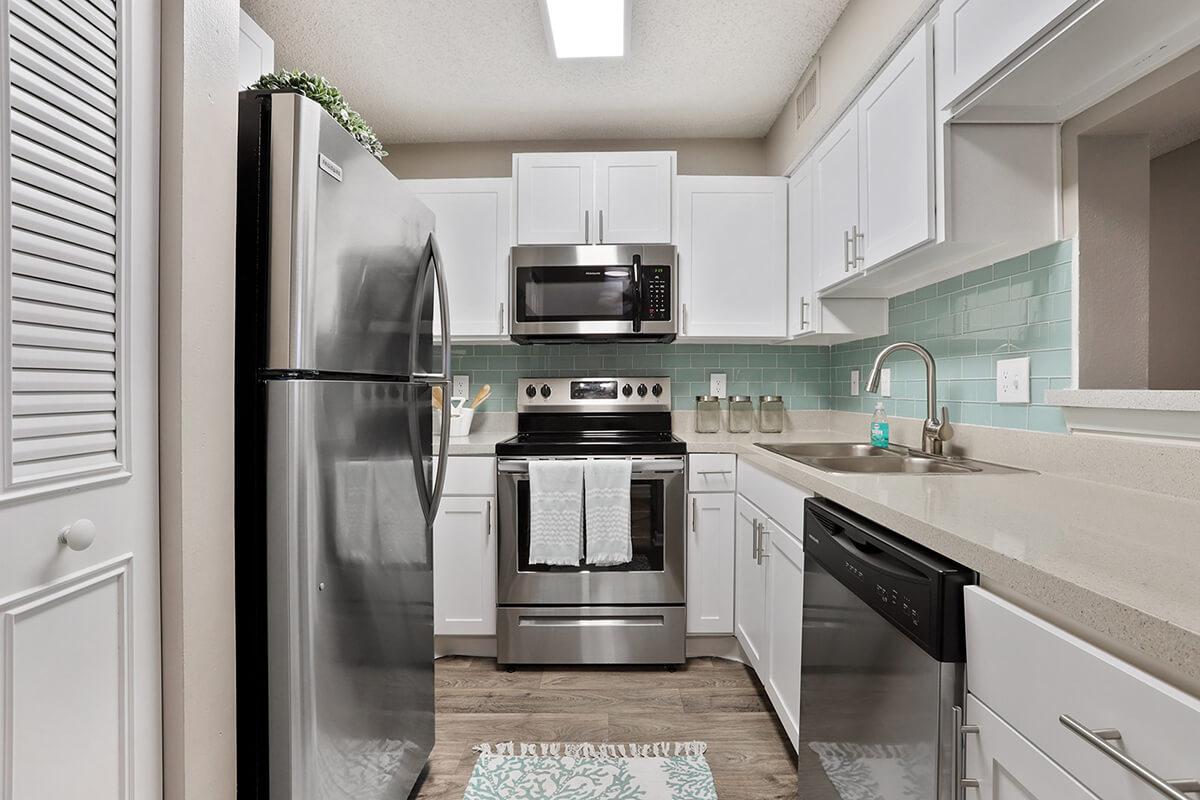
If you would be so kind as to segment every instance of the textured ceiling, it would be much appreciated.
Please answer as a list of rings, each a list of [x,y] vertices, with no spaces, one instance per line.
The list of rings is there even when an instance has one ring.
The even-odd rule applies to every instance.
[[[523,139],[690,137],[762,137],[849,0],[633,0],[631,53],[621,60],[557,61],[549,51],[537,0],[242,0],[243,8],[275,39],[276,68],[299,68],[326,75],[387,142],[475,141]]]

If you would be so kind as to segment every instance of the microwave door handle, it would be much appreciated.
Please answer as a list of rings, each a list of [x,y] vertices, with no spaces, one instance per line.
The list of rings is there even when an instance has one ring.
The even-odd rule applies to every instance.
[[[642,333],[642,259],[641,255],[634,255],[634,333]]]

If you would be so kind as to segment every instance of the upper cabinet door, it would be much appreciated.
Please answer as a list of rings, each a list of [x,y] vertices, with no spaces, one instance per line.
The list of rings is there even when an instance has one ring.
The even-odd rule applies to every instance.
[[[470,179],[411,180],[403,182],[435,213],[435,229],[445,262],[451,313],[451,335],[456,338],[483,338],[504,336],[507,332],[506,306],[508,291],[508,261],[511,242],[511,179],[505,178]]]
[[[680,285],[682,334],[689,337],[732,338],[784,338],[787,330],[787,180],[780,177],[715,177],[685,176],[678,179]]]
[[[860,166],[859,225],[863,235],[859,242],[859,268],[868,268],[933,239],[935,232],[933,196],[933,47],[931,26],[922,26],[894,56],[863,93],[858,104]]]
[[[939,13],[938,25],[944,35],[939,35],[940,84],[938,88],[938,105],[948,109],[994,72],[1005,65],[1034,39],[1050,28],[1073,7],[1080,4],[1080,0],[947,0]]]
[[[815,261],[814,272],[815,288],[819,291],[847,278],[854,269],[853,236],[858,227],[859,201],[858,115],[856,109],[851,109],[824,138],[815,149],[812,160],[815,212],[814,217]]]
[[[539,244],[584,244],[597,242],[593,233],[597,222],[592,211],[594,204],[594,154],[564,153],[560,154],[522,154],[514,157],[518,199],[517,228],[517,243],[522,245]]]
[[[647,244],[671,242],[671,205],[675,160],[673,152],[611,152],[595,154],[595,241],[602,244]]]
[[[814,195],[812,162],[806,160],[790,178],[788,187],[788,336],[793,337],[814,332],[814,310],[813,305],[815,298],[813,277],[814,263]]]

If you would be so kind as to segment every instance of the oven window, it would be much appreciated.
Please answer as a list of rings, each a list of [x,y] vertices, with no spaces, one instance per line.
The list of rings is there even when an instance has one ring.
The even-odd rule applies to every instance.
[[[659,480],[635,480],[631,481],[631,520],[632,560],[628,564],[608,566],[587,565],[585,560],[581,560],[579,566],[529,564],[530,524],[530,499],[529,482],[523,479],[517,483],[518,519],[518,570],[524,572],[663,572],[665,556],[665,542],[664,483]],[[587,541],[585,522],[584,547],[586,555]]]
[[[517,321],[522,322],[620,321],[633,319],[633,291],[632,270],[629,266],[590,267],[523,267],[516,270],[516,301]]]

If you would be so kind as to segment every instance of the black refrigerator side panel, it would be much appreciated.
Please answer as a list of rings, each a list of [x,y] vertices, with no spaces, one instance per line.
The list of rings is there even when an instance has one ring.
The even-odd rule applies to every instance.
[[[266,362],[263,312],[267,287],[267,255],[269,246],[270,163],[267,157],[270,129],[270,95],[244,91],[239,100],[237,228],[236,238],[235,459],[235,582],[237,673],[237,794],[243,800],[264,800],[269,797],[267,778],[266,593],[265,507],[266,398],[264,385],[258,378],[258,368]]]

